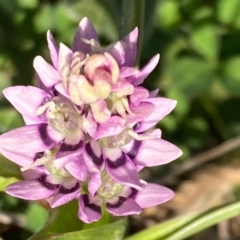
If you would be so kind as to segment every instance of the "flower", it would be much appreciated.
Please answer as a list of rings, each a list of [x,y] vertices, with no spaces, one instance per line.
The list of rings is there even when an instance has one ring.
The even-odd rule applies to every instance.
[[[157,64],[159,60],[159,55],[154,56],[140,71],[133,66],[136,57],[138,28],[136,28],[122,40],[105,47],[100,46],[97,34],[93,26],[88,19],[84,18],[80,23],[74,38],[72,50],[62,43],[58,45],[49,30],[47,34],[47,38],[52,64],[47,63],[40,55],[36,57],[33,64],[37,74],[38,87],[28,86],[16,86],[7,88],[2,92],[5,96],[21,114],[27,125],[0,135],[0,150],[3,155],[20,166],[25,180],[9,185],[5,191],[12,196],[30,200],[37,200],[46,199],[52,208],[62,205],[74,199],[79,199],[79,211],[78,215],[81,220],[88,223],[99,220],[101,216],[101,206],[104,204],[109,212],[118,216],[138,214],[146,207],[157,205],[169,200],[173,195],[172,191],[162,186],[145,182],[139,178],[139,172],[145,167],[151,167],[165,164],[178,158],[182,153],[178,147],[161,138],[161,130],[152,128],[175,108],[177,101],[157,96],[158,90],[150,92],[141,85]]]

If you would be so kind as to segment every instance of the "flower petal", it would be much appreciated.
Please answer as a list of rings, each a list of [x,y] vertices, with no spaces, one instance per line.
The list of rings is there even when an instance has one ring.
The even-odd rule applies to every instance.
[[[91,195],[94,196],[97,191],[99,188],[102,182],[101,177],[102,176],[98,173],[92,173],[90,179],[88,183],[88,190]]]
[[[66,170],[74,177],[80,181],[85,181],[88,175],[87,167],[86,166],[81,156],[74,156],[74,158],[70,158],[69,161],[65,165]]]
[[[89,196],[85,194],[84,194],[79,197],[79,208],[78,217],[83,221],[86,223],[90,223],[98,221],[101,217],[101,206],[93,202],[91,202]]]
[[[99,124],[96,134],[92,137],[96,140],[100,139],[101,138],[116,135],[122,132],[125,128],[125,120],[118,116],[113,116],[105,123]]]
[[[135,196],[133,197],[136,202],[143,208],[145,208],[155,206],[163,203],[170,200],[174,195],[174,192],[166,187],[151,183],[146,184],[148,185],[143,186],[143,188],[141,191],[137,192]]]
[[[74,39],[72,48],[74,52],[76,51],[80,51],[86,54],[90,53],[91,51],[91,45],[86,43],[82,41],[83,38],[89,40],[93,39],[97,41],[98,43],[98,36],[94,27],[87,17],[83,18],[79,24],[77,31],[76,31]]]
[[[125,61],[123,65],[126,66],[133,66],[134,63],[136,58],[137,48],[138,29],[137,27],[136,27],[135,29],[126,36],[125,37],[122,41],[126,44],[125,49]]]
[[[16,109],[18,111],[25,117],[37,122],[46,122],[46,119],[43,118],[43,116],[38,116],[37,113],[38,108],[43,105],[51,99],[50,95],[44,91],[38,88],[30,86],[12,86],[14,87],[9,87],[3,90],[4,95],[8,100]]]
[[[37,124],[35,125],[30,125],[18,128],[10,131],[1,135],[0,138],[0,148],[3,148],[7,150],[11,150],[13,152],[22,153],[29,152],[29,149],[30,151],[35,153],[42,152],[53,147],[54,146],[59,142],[63,140],[63,135],[57,132],[52,129],[46,124]]]
[[[14,183],[10,185],[6,188],[6,191],[9,195],[23,199],[30,200],[39,200],[44,199],[49,197],[55,192],[58,187],[58,185],[48,184],[43,184],[39,179],[36,179],[32,180],[27,180]]]
[[[81,189],[80,188],[80,184],[78,182],[71,188],[65,188],[64,186],[60,186],[58,190],[58,194],[57,192],[50,201],[50,206],[53,208],[63,205],[67,203],[76,198],[79,194]]]
[[[143,83],[143,82],[147,77],[154,69],[158,63],[159,61],[160,55],[159,54],[155,55],[141,70],[140,73],[137,77],[132,83],[135,85],[139,85]]]
[[[125,216],[135,214],[140,214],[142,210],[142,209],[133,199],[129,198],[119,197],[115,203],[110,203],[109,201],[106,205],[107,211],[114,215],[119,216]]]
[[[109,175],[116,181],[126,185],[137,189],[141,189],[141,185],[136,167],[130,159],[119,149],[110,149],[104,148],[103,153],[104,151],[104,156],[106,159],[106,169]]]
[[[32,152],[33,151],[22,152],[22,153],[14,151],[11,151],[11,149],[5,149],[5,148],[0,146],[0,151],[2,155],[6,157],[6,158],[19,165],[20,166],[27,166],[33,163],[36,153]]]
[[[106,52],[110,53],[120,66],[124,64],[125,60],[125,50],[123,45],[121,41],[116,41],[118,42],[115,42],[106,47],[105,50]]]
[[[47,36],[48,46],[52,62],[55,68],[58,69],[58,55],[59,47],[58,47],[56,42],[53,36],[50,31],[49,29],[47,32]]]
[[[146,115],[145,119],[139,125],[139,126],[136,131],[138,132],[142,132],[150,128],[156,124],[172,111],[175,107],[178,101],[166,98],[162,98],[158,97],[160,98],[150,98],[145,100],[146,102],[151,103],[155,106],[155,108],[153,112],[149,115]]]
[[[152,139],[140,141],[135,141],[135,142],[132,148],[127,154],[134,162],[136,164],[149,167],[161,165],[168,163],[174,160],[182,155],[182,151],[176,146],[162,139],[161,139],[155,138],[157,139]],[[121,148],[124,149],[124,147]]]

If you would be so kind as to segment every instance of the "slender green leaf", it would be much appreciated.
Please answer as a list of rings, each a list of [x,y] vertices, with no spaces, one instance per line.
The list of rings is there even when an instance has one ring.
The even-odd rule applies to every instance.
[[[177,231],[172,233],[172,234],[165,238],[163,239],[166,240],[174,240],[185,239],[205,229],[218,223],[237,216],[240,214],[240,202],[236,202],[238,203],[235,203],[208,211],[198,217],[194,220],[187,224],[183,227]]]
[[[189,214],[189,215],[178,217],[162,223],[156,225],[152,227],[135,234],[125,239],[126,240],[147,240],[164,239],[165,236],[175,231],[180,228],[186,224],[190,221],[194,219],[198,214]]]

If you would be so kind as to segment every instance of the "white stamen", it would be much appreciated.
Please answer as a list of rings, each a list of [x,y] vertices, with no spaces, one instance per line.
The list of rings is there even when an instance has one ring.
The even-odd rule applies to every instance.
[[[37,159],[34,163],[33,163],[29,165],[22,167],[21,170],[22,172],[30,169],[36,167],[43,165],[48,161],[49,161],[49,158],[48,157],[44,157],[42,158]]]
[[[151,135],[151,136],[147,134],[138,134],[131,129],[129,129],[128,132],[128,134],[134,138],[135,139],[139,141],[146,140],[148,140],[158,138],[158,135]]]

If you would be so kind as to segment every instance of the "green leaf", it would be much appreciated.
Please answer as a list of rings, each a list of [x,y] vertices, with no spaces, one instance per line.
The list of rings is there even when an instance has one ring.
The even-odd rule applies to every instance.
[[[152,227],[135,234],[125,239],[126,240],[147,240],[164,239],[164,237],[180,228],[185,225],[190,221],[194,219],[198,214],[194,213],[196,214],[190,214],[182,217],[178,217],[162,223],[156,225]]]
[[[122,220],[96,228],[85,230],[60,234],[54,235],[43,239],[45,240],[97,240],[122,240],[124,235],[126,225],[126,221],[127,220],[123,219]]]
[[[78,213],[78,202],[79,201],[75,200],[69,203],[59,207],[59,211],[57,219],[54,222],[49,231],[49,233],[53,234],[54,233],[62,233],[67,232],[76,231],[82,228],[83,224],[79,219],[77,215]]]
[[[187,224],[183,227],[174,232],[164,239],[165,240],[174,240],[185,239],[205,229],[218,223],[237,216],[240,214],[240,202],[238,202],[229,205],[213,209],[202,214],[194,220]]]
[[[204,92],[208,91],[211,85],[212,73],[211,66],[210,68],[209,64],[201,60],[194,58],[184,58],[180,60],[174,65],[173,65],[169,74],[170,74],[172,81],[172,87],[178,89],[178,91],[182,91],[182,93],[187,95],[189,97],[194,97],[199,95]]]
[[[224,64],[223,69],[223,75],[222,79],[223,83],[231,93],[235,95],[240,96],[240,76],[239,72],[240,66],[240,56],[236,56],[236,57],[230,59]]]
[[[164,28],[168,28],[175,27],[181,20],[181,14],[178,1],[174,0],[166,0],[162,1],[159,1],[159,3],[157,7],[157,11],[158,21],[159,25]]]
[[[218,55],[219,47],[218,41],[217,30],[216,26],[213,24],[205,24],[198,27],[194,28],[190,36],[190,40],[194,49],[205,57],[207,60],[212,61],[216,61]]]
[[[0,176],[0,191],[5,191],[5,188],[9,185],[17,181],[18,181],[18,179],[14,177],[6,178]]]
[[[240,26],[240,1],[238,0],[227,0],[229,1],[224,0],[220,0],[218,1],[217,2],[217,14],[218,18],[222,23],[232,25],[239,28]]]
[[[0,154],[0,176],[7,178],[9,178],[13,177],[19,179],[21,179],[22,178],[19,166],[7,159]]]
[[[38,231],[43,227],[46,222],[48,218],[48,214],[46,210],[39,204],[35,203],[32,203],[27,210],[26,214],[27,220],[27,227],[30,231],[34,232],[34,233]]]

